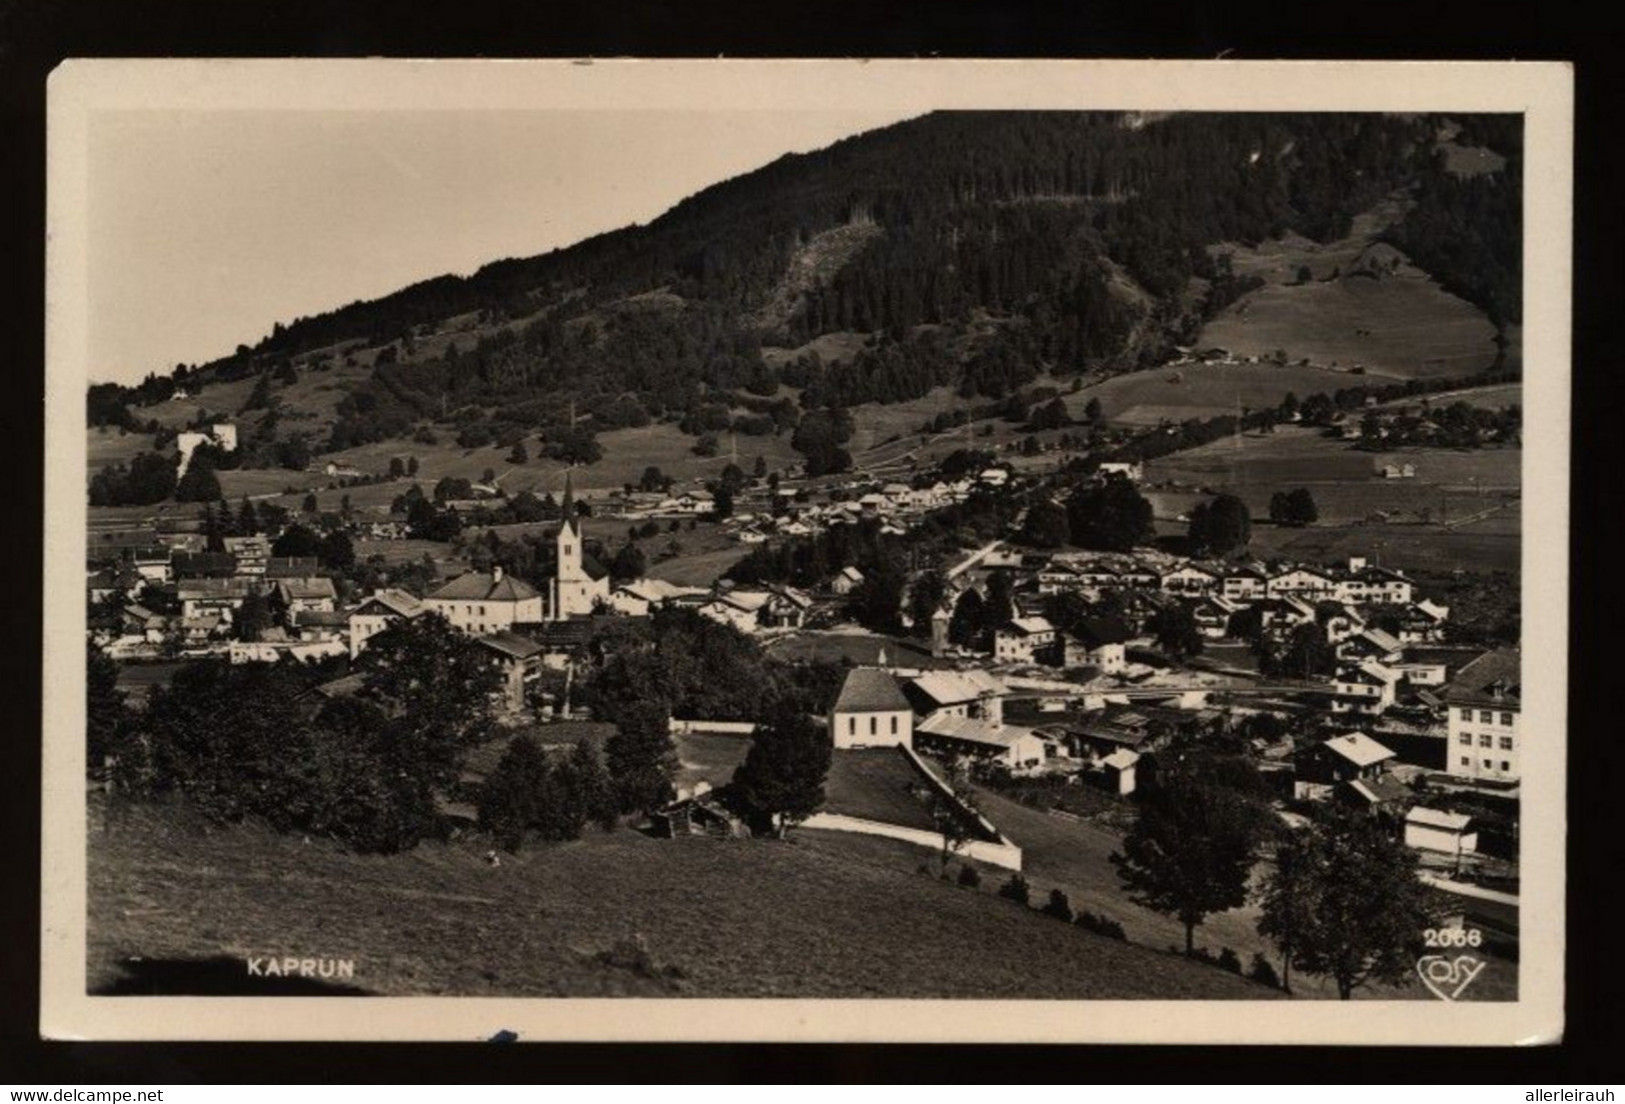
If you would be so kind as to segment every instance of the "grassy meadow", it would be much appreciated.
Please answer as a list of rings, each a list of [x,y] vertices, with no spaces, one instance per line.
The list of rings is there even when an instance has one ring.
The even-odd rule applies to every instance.
[[[88,878],[88,988],[114,990],[134,972],[149,979],[184,975],[187,964],[238,961],[249,955],[318,954],[355,960],[354,985],[373,994],[566,997],[894,997],[982,999],[1261,999],[1275,994],[1242,979],[1141,946],[1105,939],[997,898],[988,886],[970,891],[918,873],[922,850],[904,844],[834,833],[798,832],[788,840],[651,839],[635,831],[596,832],[574,843],[532,846],[494,867],[483,861],[484,843],[430,843],[398,856],[362,856],[250,825],[210,830],[178,808],[105,808],[93,803]]]

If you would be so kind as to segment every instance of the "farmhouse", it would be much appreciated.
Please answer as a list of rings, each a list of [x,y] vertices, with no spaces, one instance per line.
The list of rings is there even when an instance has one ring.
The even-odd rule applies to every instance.
[[[1451,774],[1474,779],[1500,782],[1517,781],[1520,776],[1520,741],[1521,657],[1518,649],[1502,649],[1486,653],[1463,667],[1447,687],[1443,696],[1448,709],[1447,733],[1450,751],[1446,769]]]
[[[1268,578],[1264,570],[1251,566],[1240,566],[1225,570],[1221,579],[1220,594],[1224,599],[1234,602],[1252,602],[1266,597],[1268,590]]]
[[[833,745],[838,748],[896,745],[912,747],[913,725],[912,708],[891,674],[879,668],[859,667],[848,672],[829,714],[829,729]]]
[[[919,748],[996,763],[1012,770],[1028,769],[1042,764],[1046,756],[1046,743],[1031,729],[976,718],[940,713],[923,720],[915,729],[914,742]]]
[[[1031,663],[1036,661],[1037,653],[1056,643],[1057,633],[1053,625],[1044,617],[1017,617],[995,631],[995,660],[1008,663]]]
[[[244,576],[256,576],[263,577],[271,554],[271,539],[261,533],[256,535],[224,538],[225,551],[233,557],[235,562],[235,573]]]
[[[609,598],[609,605],[618,612],[630,616],[647,616],[652,610],[677,597],[704,594],[703,590],[683,587],[658,579],[642,578],[625,583],[613,590]]]
[[[357,658],[370,638],[391,625],[403,620],[410,620],[426,612],[426,607],[417,598],[402,590],[385,588],[363,600],[349,615],[349,638],[351,659]]]
[[[1364,558],[1350,558],[1347,572],[1337,580],[1336,599],[1344,602],[1407,605],[1413,601],[1414,586],[1402,573],[1368,565]]]
[[[904,694],[917,712],[926,719],[942,716],[981,719],[997,725],[1003,721],[1003,700],[1009,693],[1009,688],[995,676],[978,669],[962,671],[932,671],[911,680],[903,686]]]
[[[469,572],[451,580],[422,601],[426,608],[445,617],[456,629],[474,635],[483,635],[508,629],[519,624],[535,623],[543,620],[542,596],[527,583],[506,575],[499,565],[488,572]]]
[[[1324,798],[1336,787],[1344,784],[1360,786],[1363,793],[1379,795],[1388,788],[1379,781],[1386,776],[1388,764],[1395,758],[1395,753],[1361,731],[1353,731],[1307,748],[1297,756],[1294,795],[1299,800]]]

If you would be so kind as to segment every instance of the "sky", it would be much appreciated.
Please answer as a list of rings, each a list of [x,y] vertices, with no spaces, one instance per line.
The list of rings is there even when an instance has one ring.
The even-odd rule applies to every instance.
[[[908,116],[897,112],[751,110],[722,111],[110,111],[97,114],[90,131],[88,336],[91,380],[127,382],[231,353],[239,343],[254,345],[276,323],[380,295],[445,272],[466,275],[491,260],[539,254],[621,226],[650,221],[690,194],[794,152],[804,152]]]

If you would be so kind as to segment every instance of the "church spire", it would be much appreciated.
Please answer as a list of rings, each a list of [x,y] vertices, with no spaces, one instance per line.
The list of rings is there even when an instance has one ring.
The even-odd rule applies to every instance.
[[[578,531],[579,527],[576,520],[571,474],[567,469],[566,476],[566,483],[561,508],[563,525],[573,531]]]

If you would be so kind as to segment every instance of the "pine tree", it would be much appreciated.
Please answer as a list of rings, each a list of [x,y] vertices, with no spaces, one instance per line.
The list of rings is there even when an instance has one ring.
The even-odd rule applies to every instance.
[[[627,813],[649,811],[668,803],[674,795],[671,778],[677,756],[670,735],[670,706],[661,699],[647,698],[624,705],[618,712],[616,733],[605,743],[608,772],[614,783],[619,811]]]

